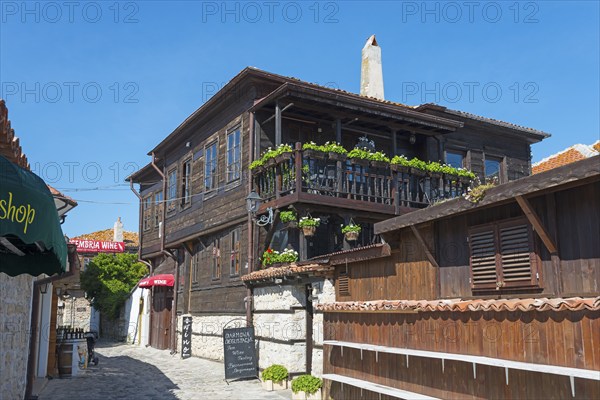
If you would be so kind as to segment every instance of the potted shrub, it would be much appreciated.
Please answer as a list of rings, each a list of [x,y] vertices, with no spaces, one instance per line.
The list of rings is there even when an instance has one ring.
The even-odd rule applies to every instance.
[[[296,228],[297,226],[297,217],[296,213],[292,210],[287,210],[285,211],[281,211],[279,216],[282,223],[288,228]]]
[[[351,163],[364,166],[368,166],[370,159],[371,152],[368,151],[361,148],[353,148],[347,155],[348,159],[350,159]]]
[[[369,158],[371,166],[377,168],[388,168],[390,163],[390,159],[382,152],[376,151],[378,152],[371,153],[370,158]]]
[[[279,390],[283,390],[287,389],[287,385],[288,371],[283,365],[274,364],[263,370],[261,377],[262,384],[264,389],[268,391]]]
[[[321,379],[311,375],[302,375],[292,380],[292,393],[293,391],[292,400],[321,400],[321,388],[323,383]]]
[[[320,219],[318,218],[313,218],[309,216],[305,217],[302,217],[299,221],[298,226],[302,229],[305,236],[313,236],[316,230],[316,229],[320,224]]]
[[[348,225],[342,226],[342,233],[344,234],[347,241],[355,241],[357,240],[362,229],[360,225],[356,225],[352,222],[351,221]]]

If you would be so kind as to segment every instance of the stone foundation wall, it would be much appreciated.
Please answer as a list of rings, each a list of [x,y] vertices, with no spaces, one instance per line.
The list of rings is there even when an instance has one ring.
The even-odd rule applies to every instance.
[[[32,302],[32,291],[34,278],[28,275],[23,275],[16,277],[10,277],[0,272],[0,399],[22,399],[25,394],[27,375],[27,365],[29,350],[29,338]]]
[[[91,326],[92,307],[89,301],[83,297],[73,297],[63,300],[64,306],[62,316],[62,323],[59,324],[69,326],[75,328],[81,328],[87,331],[99,331],[99,326]]]

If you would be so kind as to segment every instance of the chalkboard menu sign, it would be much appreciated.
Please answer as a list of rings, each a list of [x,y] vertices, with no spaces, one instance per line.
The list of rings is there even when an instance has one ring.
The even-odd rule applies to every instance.
[[[192,353],[191,348],[192,322],[192,316],[183,316],[182,331],[181,357],[184,359],[191,357]]]
[[[223,329],[224,347],[225,375],[225,379],[230,379],[248,377],[257,377],[257,363],[255,351],[254,327],[245,327],[243,328]]]

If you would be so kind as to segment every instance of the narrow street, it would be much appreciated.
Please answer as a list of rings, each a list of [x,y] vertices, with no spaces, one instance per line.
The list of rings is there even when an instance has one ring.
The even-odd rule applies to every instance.
[[[40,400],[100,399],[104,400],[121,399],[169,400],[216,399],[291,399],[291,390],[279,392],[268,392],[263,390],[258,379],[233,381],[228,384],[224,381],[224,365],[220,363],[194,357],[184,360],[178,355],[171,356],[168,350],[157,350],[151,347],[145,348],[123,344],[101,343],[96,348],[100,363],[96,366],[91,366],[80,375],[69,379],[54,379],[49,381],[39,395]]]

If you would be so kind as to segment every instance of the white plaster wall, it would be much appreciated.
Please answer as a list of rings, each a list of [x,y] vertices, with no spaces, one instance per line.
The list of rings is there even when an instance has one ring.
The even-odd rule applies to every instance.
[[[31,316],[33,283],[34,278],[28,275],[22,275],[15,277],[10,277],[0,272],[0,399],[22,399],[25,393],[26,385],[27,362],[29,351],[29,337]]]
[[[149,314],[150,306],[148,303],[148,296],[149,290],[146,289],[136,288],[130,297],[127,302],[125,311],[126,313],[125,318],[129,321],[127,329],[127,342],[144,346],[148,344],[149,330]],[[140,299],[143,301],[142,311],[140,314]]]

